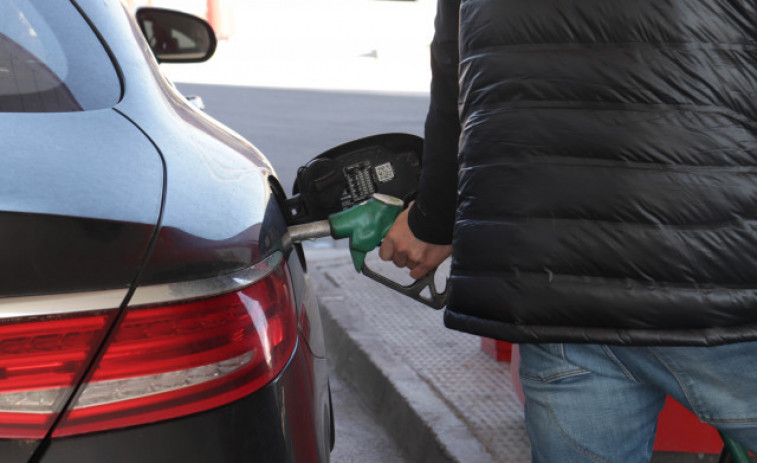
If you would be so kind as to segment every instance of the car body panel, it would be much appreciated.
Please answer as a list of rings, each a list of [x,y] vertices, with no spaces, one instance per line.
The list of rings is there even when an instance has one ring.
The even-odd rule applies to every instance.
[[[95,290],[106,288],[126,288],[133,282],[158,222],[163,194],[163,166],[160,156],[150,141],[128,121],[113,110],[48,114],[16,114],[0,113],[0,137],[3,141],[3,154],[0,158],[0,242],[4,263],[0,274],[3,284],[0,288],[0,296]],[[101,138],[100,133],[109,133],[108,139]]]
[[[269,178],[275,175],[270,163],[255,147],[229,129],[192,106],[159,71],[157,64],[137,25],[127,17],[127,12],[115,2],[77,0],[98,27],[99,32],[109,46],[121,71],[125,94],[115,109],[148,133],[162,155],[168,174],[166,180],[165,205],[160,233],[151,259],[145,269],[141,282],[147,284],[163,283],[196,276],[209,276],[248,266],[275,247],[286,230],[283,220],[276,222],[272,208]],[[129,34],[136,40],[122,40]],[[260,230],[265,230],[268,235],[261,238]]]

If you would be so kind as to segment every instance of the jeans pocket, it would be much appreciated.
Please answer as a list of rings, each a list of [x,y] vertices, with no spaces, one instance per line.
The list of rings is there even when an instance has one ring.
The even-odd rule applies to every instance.
[[[583,368],[568,361],[565,356],[563,343],[545,343],[543,344],[523,344],[519,345],[520,355],[519,374],[522,380],[527,380],[541,382],[551,382],[566,378],[589,373],[589,370]]]

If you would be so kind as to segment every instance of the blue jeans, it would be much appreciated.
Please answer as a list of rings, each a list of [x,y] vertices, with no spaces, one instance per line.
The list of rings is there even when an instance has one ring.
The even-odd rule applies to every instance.
[[[713,347],[639,347],[569,344],[524,344],[520,346],[520,375],[526,400],[526,424],[532,448],[532,463],[572,463],[583,462],[622,463],[648,463],[651,457],[658,415],[668,394],[695,413],[703,422],[711,424],[752,451],[757,451],[757,341]]]

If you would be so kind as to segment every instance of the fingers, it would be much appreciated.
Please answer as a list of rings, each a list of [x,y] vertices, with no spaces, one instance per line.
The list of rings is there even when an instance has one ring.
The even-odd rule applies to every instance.
[[[381,253],[381,248],[379,253],[381,258],[386,261],[391,260],[396,266],[401,268],[406,267],[411,270],[410,275],[416,279],[420,279],[439,264],[433,260],[429,260],[424,251],[426,244],[416,240],[408,246],[410,248],[406,251],[402,251],[398,249],[395,243],[389,242],[384,249],[384,254]]]
[[[438,267],[445,259],[451,255],[452,249],[452,245],[436,245],[426,244],[422,258],[418,260],[418,265],[411,267],[407,266],[411,269],[410,276],[416,280],[424,277],[431,271]]]
[[[381,259],[386,261],[391,260],[399,267],[405,267],[408,261],[407,250],[408,243],[414,238],[407,224],[407,210],[401,212],[385,237],[379,249],[379,255]]]
[[[429,268],[428,266],[424,266],[420,265],[413,268],[411,266],[411,270],[409,274],[413,279],[418,280],[426,276],[433,268]]]
[[[392,237],[387,236],[382,243],[379,249],[379,256],[382,260],[387,261],[391,260],[398,268],[407,267],[412,269],[420,265],[423,259],[423,255],[418,255],[417,248],[412,245],[415,243],[401,243],[396,243]]]
[[[420,250],[416,247],[412,247],[406,255],[406,262],[405,266],[411,270],[423,265],[424,260],[423,254],[418,252]]]
[[[394,244],[392,239],[391,241],[388,237],[384,239],[379,248],[379,255],[381,259],[385,261],[392,260],[394,253]]]
[[[410,229],[407,219],[408,209],[400,213],[384,239],[379,249],[379,257],[385,261],[392,261],[396,266],[409,268],[411,277],[418,279],[423,277],[436,267],[450,255],[452,246],[430,244],[416,238]]]
[[[396,248],[394,243],[390,240],[384,240],[388,243],[385,248],[383,244],[379,250],[379,256],[386,261],[391,260],[398,268],[407,267],[412,268],[416,266],[418,262],[408,259],[408,252],[403,252]]]

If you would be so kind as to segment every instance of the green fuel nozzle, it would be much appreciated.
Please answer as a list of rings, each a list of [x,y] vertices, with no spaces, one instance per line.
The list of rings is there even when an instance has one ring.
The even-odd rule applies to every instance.
[[[401,211],[404,205],[402,201],[396,198],[380,194],[374,194],[371,198],[362,203],[340,212],[330,215],[328,219],[331,230],[331,236],[336,239],[349,238],[349,247],[355,268],[358,272],[362,272],[366,254],[374,249],[379,245]]]
[[[305,240],[330,236],[335,239],[349,238],[349,245],[355,269],[360,273],[363,268],[366,254],[374,249],[379,245],[399,214],[403,210],[404,204],[402,200],[391,196],[376,193],[365,201],[342,211],[329,215],[328,219],[289,227],[290,239],[294,242],[300,242]]]
[[[374,194],[367,200],[350,208],[330,215],[328,219],[289,227],[289,236],[292,242],[300,242],[305,240],[330,236],[336,239],[349,238],[349,246],[354,266],[357,271],[386,286],[433,308],[440,309],[446,305],[448,295],[447,286],[443,292],[438,291],[434,279],[436,269],[425,277],[407,286],[402,285],[370,269],[365,263],[366,255],[380,244],[404,206],[403,201],[390,195]]]

